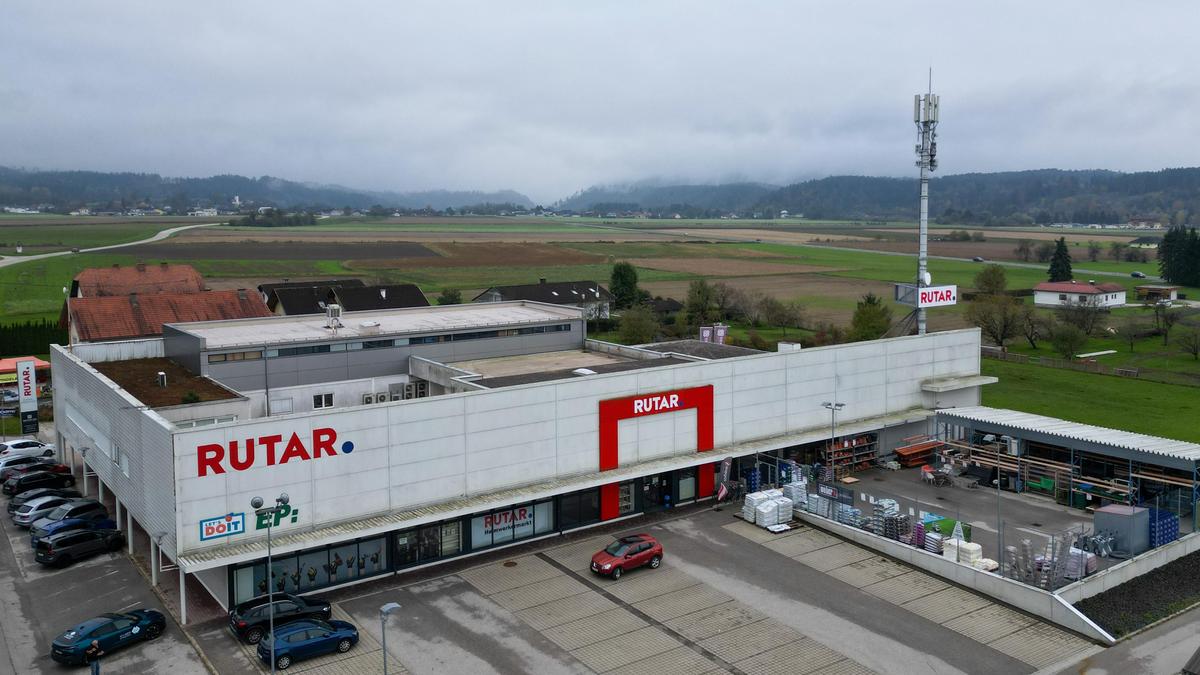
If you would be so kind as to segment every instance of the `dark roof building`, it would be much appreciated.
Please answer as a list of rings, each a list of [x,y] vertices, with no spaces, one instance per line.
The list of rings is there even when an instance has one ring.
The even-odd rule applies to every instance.
[[[536,284],[496,286],[487,289],[474,298],[472,302],[534,301],[551,304],[575,306],[584,309],[586,318],[608,318],[611,303],[616,299],[607,289],[594,281],[587,280],[549,283],[543,278]]]
[[[259,285],[257,288],[262,295],[264,302],[273,307],[271,296],[279,289],[292,288],[321,287],[361,287],[365,284],[359,279],[351,278],[339,279],[316,280],[306,281],[288,281]]]
[[[649,303],[650,308],[655,312],[663,315],[675,313],[684,310],[684,304],[679,301],[672,298],[654,298]]]
[[[139,263],[132,267],[123,267],[116,265],[106,268],[86,268],[74,277],[70,294],[71,298],[124,296],[132,294],[173,293],[191,293],[205,291],[204,279],[191,265],[162,263],[156,265]]]
[[[338,304],[346,311],[357,311],[391,309],[429,306],[429,302],[420,288],[412,284],[364,286],[360,283],[348,286],[328,285],[311,285],[273,289],[267,301],[268,309],[278,315],[323,314],[329,304]]]
[[[268,317],[271,313],[258,295],[252,291],[240,289],[191,293],[158,293],[146,295],[135,294],[113,297],[91,297],[69,298],[67,304],[68,327],[71,343],[132,339],[159,336],[165,323]]]

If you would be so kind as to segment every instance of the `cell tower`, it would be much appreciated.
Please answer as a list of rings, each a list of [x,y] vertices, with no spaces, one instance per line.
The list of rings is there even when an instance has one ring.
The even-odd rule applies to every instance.
[[[931,279],[927,270],[928,226],[928,196],[929,174],[937,169],[936,150],[936,130],[939,114],[939,97],[930,92],[923,95],[914,95],[914,119],[918,132],[918,143],[915,148],[918,159],[916,163],[920,171],[919,246],[917,281],[918,289],[930,286]],[[926,334],[926,309],[918,304],[918,335]]]

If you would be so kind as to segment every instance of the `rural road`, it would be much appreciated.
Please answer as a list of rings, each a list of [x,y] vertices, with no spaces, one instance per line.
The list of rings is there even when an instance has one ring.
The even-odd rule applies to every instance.
[[[87,253],[121,248],[148,243],[165,239],[179,232],[200,227],[207,227],[221,224],[219,223],[203,223],[183,226],[162,230],[151,237],[136,241],[122,243],[91,248],[81,249],[78,253]],[[70,250],[24,256],[6,256],[0,257],[0,268],[31,261],[53,257],[73,254]]]

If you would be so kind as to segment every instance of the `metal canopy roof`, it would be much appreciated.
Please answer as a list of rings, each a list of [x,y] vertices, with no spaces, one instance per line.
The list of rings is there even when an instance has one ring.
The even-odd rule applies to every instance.
[[[939,421],[946,421],[945,418],[958,418],[971,421],[1005,426],[1020,430],[1050,434],[1073,440],[1092,443],[1135,452],[1144,452],[1191,461],[1200,460],[1200,444],[1085,424],[1013,410],[992,408],[984,406],[975,406],[938,410]]]

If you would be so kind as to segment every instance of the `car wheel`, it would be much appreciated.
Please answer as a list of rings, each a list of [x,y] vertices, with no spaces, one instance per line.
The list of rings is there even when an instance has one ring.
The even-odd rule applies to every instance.
[[[68,488],[72,487],[76,484],[74,478],[69,478],[64,481],[64,486]]]
[[[622,574],[622,567],[616,567],[612,570],[611,577],[614,581],[619,580]]]
[[[162,632],[162,627],[156,624],[152,624],[147,627],[145,635],[145,640],[152,640],[160,636]]]
[[[290,667],[292,661],[289,655],[284,655],[277,658],[276,665],[277,669],[284,670]]]
[[[250,644],[258,644],[262,639],[264,632],[261,627],[253,627],[245,635],[246,642]]]
[[[51,450],[47,450],[43,453],[42,457],[52,457],[55,451]]]
[[[341,653],[345,653],[351,649],[352,645],[351,641],[348,639],[343,639],[338,643],[337,647],[337,651]]]
[[[656,555],[649,561],[649,566],[653,569],[657,569],[661,564],[661,556]]]

